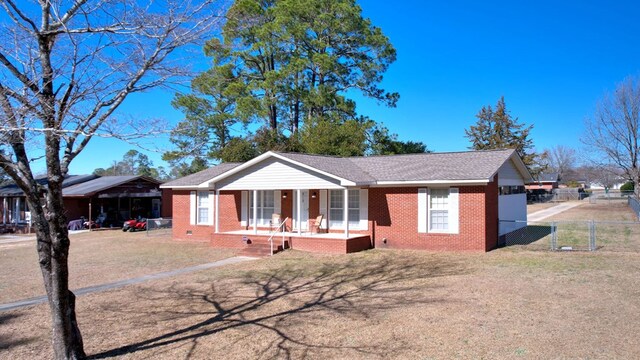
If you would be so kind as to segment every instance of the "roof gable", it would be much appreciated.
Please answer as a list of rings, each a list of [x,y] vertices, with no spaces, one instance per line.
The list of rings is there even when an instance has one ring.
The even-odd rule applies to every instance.
[[[316,171],[276,157],[270,157],[241,170],[220,179],[215,182],[215,188],[221,190],[239,190],[254,189],[258,190],[299,189],[321,188],[324,189],[338,189],[342,188],[340,179],[320,173]]]

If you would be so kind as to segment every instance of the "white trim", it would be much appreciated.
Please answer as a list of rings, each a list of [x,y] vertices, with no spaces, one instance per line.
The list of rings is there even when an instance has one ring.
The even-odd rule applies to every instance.
[[[268,158],[273,157],[281,160],[301,167],[326,176],[340,181],[341,185],[346,186],[352,186],[356,185],[354,182],[323,171],[303,163],[298,162],[273,152],[269,151],[261,155],[221,174],[211,179],[197,185],[196,187],[209,187],[211,183],[215,183],[221,180],[259,163]]]
[[[258,224],[257,211],[258,213],[258,198],[257,194],[258,192],[257,190],[253,190],[252,196],[253,206],[253,215],[252,213],[253,220],[253,224],[254,234],[257,234]]]
[[[249,196],[248,195],[248,191],[241,191],[241,226],[246,227],[248,226],[248,200]]]
[[[302,234],[301,233],[302,228],[301,219],[301,189],[296,189],[296,211],[297,231],[298,235]]]
[[[348,238],[349,236],[349,211],[348,194],[349,190],[345,188],[343,191],[343,224],[345,236]]]
[[[368,230],[368,189],[360,189],[359,200],[360,204],[360,217],[359,230]]]
[[[417,213],[418,219],[418,233],[427,233],[427,210],[428,188],[418,188],[418,209]]]
[[[436,187],[427,189],[427,201],[426,205],[427,215],[427,232],[437,234],[457,234],[459,231],[459,195],[459,188],[450,188]],[[431,189],[448,190],[447,201],[448,201],[447,218],[448,230],[435,229],[431,229]]]
[[[213,222],[214,216],[214,193],[213,191],[209,191],[208,198],[208,220],[207,225],[212,225],[215,223]]]
[[[418,181],[381,181],[377,182],[370,187],[378,187],[401,186],[417,186],[424,185],[422,186],[433,185],[445,186],[460,185],[485,185],[489,183],[492,179],[476,179],[472,180],[440,180]]]
[[[274,195],[274,213],[277,214],[282,215],[281,210],[281,191],[279,190],[275,190],[273,191]]]
[[[534,180],[530,172],[517,152],[514,149],[512,153],[507,161],[512,160],[515,166],[520,173],[523,179],[524,183],[530,182]],[[493,174],[490,179],[494,179],[494,177],[500,170],[504,164],[504,162]]]
[[[459,234],[459,188],[450,188],[449,191],[449,233],[455,234]]]
[[[221,191],[217,190],[215,192],[215,223],[214,221],[215,227],[215,233],[219,233],[219,200],[220,192]]]
[[[195,225],[197,222],[197,192],[195,191],[191,191],[190,194],[190,225]]]
[[[328,209],[328,202],[327,204],[328,196],[328,190],[324,189],[320,190],[319,191],[319,211],[323,216],[321,224],[321,228],[323,229],[327,229]]]

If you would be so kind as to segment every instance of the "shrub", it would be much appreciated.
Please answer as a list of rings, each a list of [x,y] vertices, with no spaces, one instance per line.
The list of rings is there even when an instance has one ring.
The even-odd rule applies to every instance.
[[[634,189],[634,183],[632,181],[629,181],[622,185],[620,189],[622,191],[633,191]]]

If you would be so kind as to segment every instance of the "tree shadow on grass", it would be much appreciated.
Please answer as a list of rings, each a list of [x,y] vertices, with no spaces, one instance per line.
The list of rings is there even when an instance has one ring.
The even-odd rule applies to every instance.
[[[238,338],[235,332],[235,346],[242,346],[242,341],[253,347],[255,352],[251,357],[303,358],[320,351],[347,351],[362,354],[391,355],[395,350],[391,344],[346,344],[337,338],[312,335],[312,329],[324,326],[328,318],[337,317],[333,321],[367,320],[378,312],[443,301],[428,292],[436,286],[431,279],[444,276],[459,275],[467,271],[465,265],[436,257],[415,256],[402,253],[378,254],[348,257],[346,261],[297,264],[291,261],[271,269],[245,273],[236,278],[202,284],[176,285],[162,291],[148,288],[138,292],[136,303],[145,305],[130,310],[132,316],[139,316],[141,322],[148,321],[148,325],[164,322],[168,325],[180,324],[179,328],[139,341],[93,355],[91,359],[100,359],[151,350],[158,351],[169,351],[176,346],[189,346],[187,357],[193,354],[202,338],[213,335],[223,336],[229,330],[245,331],[245,336]],[[122,312],[122,306],[115,306],[113,312]],[[149,310],[140,314],[140,308]]]
[[[26,338],[15,338],[7,335],[4,331],[0,331],[0,350],[6,350],[10,348],[15,346],[27,344],[38,340],[34,337]],[[6,325],[13,322],[23,314],[15,312],[0,314],[0,326]]]

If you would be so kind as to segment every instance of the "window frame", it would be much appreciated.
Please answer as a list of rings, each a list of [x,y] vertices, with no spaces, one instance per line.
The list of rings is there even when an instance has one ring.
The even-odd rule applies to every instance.
[[[450,225],[451,219],[451,192],[450,188],[430,188],[428,193],[427,206],[427,231],[430,233],[451,233],[451,229]],[[434,224],[442,224],[442,222],[433,222],[434,214],[444,214],[446,228],[434,228]],[[435,204],[438,207],[434,207],[434,198],[436,199],[440,198],[443,194],[437,194],[434,196],[434,192],[446,192],[446,196],[444,197],[444,201]]]
[[[329,191],[328,198],[329,228],[336,229],[344,229],[344,189],[330,189]],[[356,230],[360,230],[361,218],[361,207],[362,201],[360,193],[360,189],[349,189],[348,192],[348,201],[347,199],[349,228]],[[336,198],[338,199],[338,206],[332,206],[333,202]],[[357,214],[357,219],[352,219],[354,214]],[[339,216],[334,216],[334,214],[339,214]],[[334,194],[338,195],[337,197]]]
[[[254,220],[258,227],[264,227],[269,226],[272,219],[272,215],[276,212],[276,198],[274,190],[257,190],[257,220],[253,219],[253,204],[254,206],[253,197],[254,191],[249,191],[248,196],[249,205],[248,208],[248,221],[249,226],[254,226]],[[266,200],[267,196],[264,194],[270,194],[271,198]],[[270,206],[264,206],[270,199]],[[265,218],[265,213],[269,215]]]
[[[209,199],[210,195],[210,191],[196,191],[196,208],[195,225],[211,225],[209,221],[212,209],[210,205],[210,201]],[[201,221],[201,210],[207,210],[206,215],[206,219],[203,221]],[[204,206],[201,202],[201,198],[204,194],[204,202],[203,200]]]

